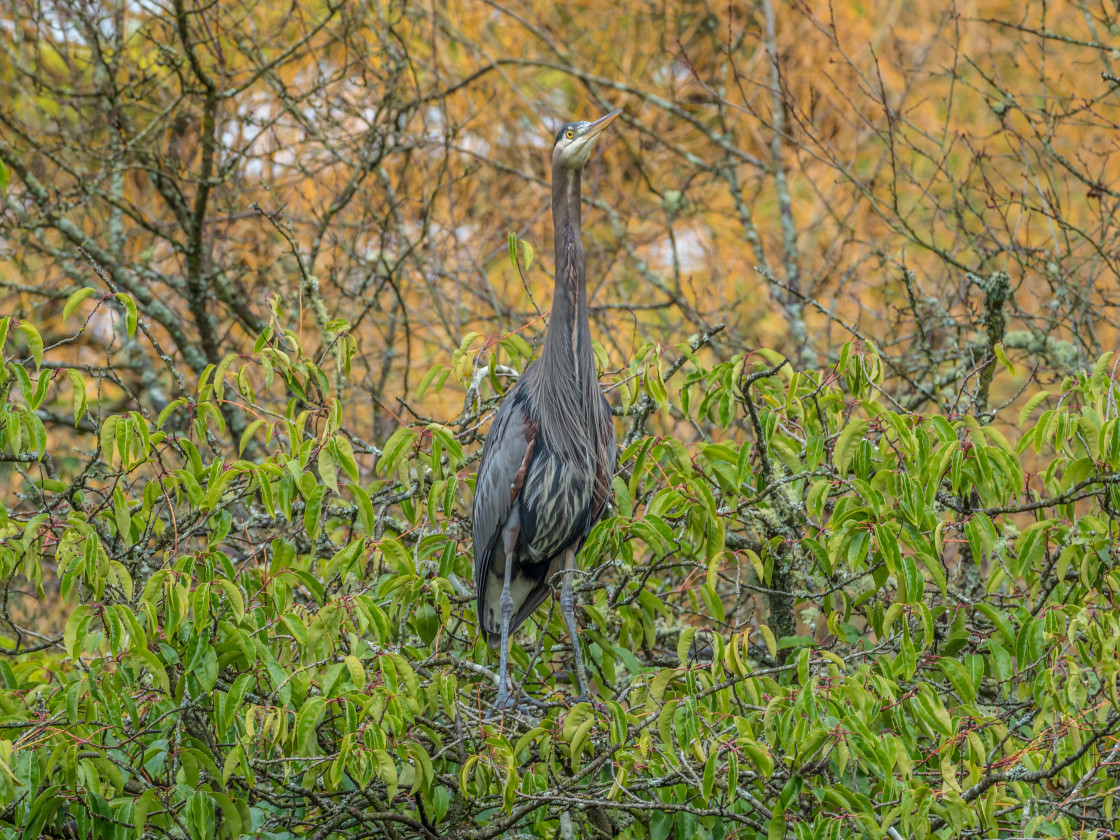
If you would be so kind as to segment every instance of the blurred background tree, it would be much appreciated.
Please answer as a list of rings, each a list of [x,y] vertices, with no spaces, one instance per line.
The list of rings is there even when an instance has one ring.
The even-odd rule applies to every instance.
[[[633,4],[601,18],[591,4],[397,3],[160,5],[10,0],[5,4],[0,155],[15,177],[0,218],[4,310],[52,325],[48,345],[68,335],[56,314],[76,287],[131,293],[154,343],[123,341],[107,310],[73,342],[77,359],[104,370],[105,397],[145,412],[157,411],[226,353],[243,351],[269,319],[268,298],[282,300],[288,326],[312,331],[323,352],[338,353],[340,333],[352,335],[361,376],[346,401],[361,404],[371,437],[384,438],[405,418],[427,365],[457,348],[467,334],[540,336],[550,266],[547,152],[556,124],[625,106],[625,123],[590,174],[587,212],[595,331],[614,370],[624,368],[647,341],[668,345],[723,322],[720,354],[770,345],[804,364],[829,363],[853,333],[881,347],[895,397],[905,406],[967,409],[984,393],[978,373],[988,357],[980,278],[1007,273],[1002,344],[1027,370],[1068,371],[1115,344],[1117,83],[1112,73],[1116,22],[1094,6],[937,7],[786,4]],[[509,230],[531,243],[538,260],[522,277],[504,258]],[[245,423],[227,406],[236,433]]]

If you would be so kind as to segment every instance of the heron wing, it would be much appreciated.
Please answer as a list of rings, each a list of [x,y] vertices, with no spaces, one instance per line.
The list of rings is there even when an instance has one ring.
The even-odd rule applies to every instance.
[[[485,443],[475,487],[473,511],[473,534],[475,581],[478,594],[478,614],[480,623],[486,624],[488,594],[493,588],[487,585],[495,552],[501,552],[501,568],[494,571],[504,575],[505,548],[502,544],[503,533],[509,523],[511,512],[523,484],[537,436],[537,428],[530,417],[518,383],[511,389],[495,417]],[[497,604],[490,604],[491,608],[496,612]],[[493,628],[483,626],[488,633]]]
[[[542,566],[574,544],[577,549],[590,529],[591,518],[596,508],[596,454],[594,446],[588,446],[577,456],[560,454],[543,435],[537,442],[529,465],[523,491],[517,499],[522,543],[526,549],[527,559],[535,566]]]
[[[592,436],[582,453],[587,461],[562,456],[542,437],[528,410],[528,390],[523,393],[514,385],[496,416],[485,444],[475,489],[473,532],[478,615],[480,626],[493,645],[498,639],[499,600],[504,580],[505,562],[512,562],[510,588],[514,604],[511,632],[521,625],[553,591],[554,578],[567,558],[569,563],[605,510],[615,463],[615,430],[605,397]]]
[[[589,529],[602,517],[609,497],[617,458],[616,433],[609,403],[604,395],[602,401],[603,409],[599,419],[599,438],[601,445],[597,467],[597,477],[595,494],[596,506],[591,519]]]
[[[514,574],[532,587],[515,595],[516,610],[512,624],[517,627],[529,617],[554,589],[555,577],[567,563],[571,563],[594,525],[603,515],[610,492],[616,458],[615,430],[608,402],[602,397],[602,411],[595,423],[593,438],[587,450],[588,461],[583,465],[558,457],[545,440],[538,439],[527,468],[524,490],[516,500],[521,542],[529,556],[522,560],[539,558],[539,562],[514,564]]]
[[[569,548],[579,549],[594,525],[605,512],[615,465],[615,431],[607,400],[600,396],[599,410],[594,415],[583,442],[573,453],[571,448],[563,455],[544,434],[536,442],[522,492],[517,500],[521,529],[520,536],[531,561],[542,564]]]

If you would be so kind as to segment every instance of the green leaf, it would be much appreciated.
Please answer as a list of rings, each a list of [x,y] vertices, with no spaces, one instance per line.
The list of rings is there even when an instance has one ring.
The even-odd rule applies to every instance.
[[[405,452],[419,436],[417,432],[409,428],[402,428],[395,431],[386,443],[377,465],[377,472],[392,475]]]
[[[1021,410],[1019,414],[1019,426],[1024,427],[1028,418],[1035,408],[1050,396],[1049,392],[1045,391],[1040,391],[1031,397]]]
[[[350,674],[353,685],[360,690],[364,689],[366,682],[365,670],[359,659],[352,654],[345,657],[344,661]]]
[[[215,582],[224,592],[228,601],[230,609],[234,619],[239,621],[243,618],[245,613],[243,596],[235,583],[229,579],[223,578],[218,578]]]
[[[415,774],[416,778],[410,793],[414,794],[419,790],[427,788],[435,777],[435,771],[430,757],[421,744],[410,742],[404,746],[416,769]]]
[[[317,462],[319,474],[324,485],[331,490],[337,495],[341,495],[338,483],[338,474],[333,455],[328,447],[324,447],[320,450]]]
[[[1110,363],[1115,351],[1110,350],[1102,354],[1095,363],[1090,378],[1090,382],[1094,388],[1099,392],[1103,392],[1109,379],[1109,371]]]
[[[530,269],[534,260],[534,251],[531,245],[526,240],[521,240],[520,243],[522,247],[526,264],[525,268],[527,272]]]
[[[930,417],[930,423],[934,431],[941,443],[954,443],[958,440],[957,435],[951,424],[945,419],[939,416]]]
[[[658,811],[651,814],[650,821],[650,836],[651,840],[667,840],[673,827],[673,814],[661,811]]]
[[[1036,619],[1028,616],[1020,628],[1016,641],[1016,656],[1021,669],[1033,664],[1041,655],[1043,648],[1045,621],[1041,619]]]
[[[209,796],[220,806],[223,816],[223,828],[228,831],[230,837],[235,838],[243,836],[244,825],[240,812],[232,800],[225,794],[219,791],[212,791]]]
[[[1016,632],[1008,619],[1003,613],[987,603],[980,603],[976,605],[976,609],[987,617],[996,628],[1002,637],[1004,645],[1011,647],[1016,646]]]
[[[833,453],[833,460],[838,471],[842,474],[846,474],[853,454],[869,428],[868,422],[861,419],[851,419],[840,434],[836,441]]]
[[[318,755],[318,742],[315,736],[315,730],[325,709],[325,700],[320,697],[313,697],[304,702],[296,717],[296,744],[302,755]]]
[[[325,489],[321,486],[317,486],[306,503],[304,514],[304,525],[308,535],[313,542],[317,537],[321,526],[320,516],[323,498],[325,494]]]
[[[643,382],[647,393],[652,400],[656,403],[658,407],[663,408],[668,404],[668,397],[667,390],[663,382],[661,374],[660,365],[656,363],[651,363],[647,367]]]
[[[565,717],[561,733],[564,743],[571,745],[578,731],[585,721],[592,719],[590,704],[585,702],[574,705]]]
[[[347,489],[357,506],[361,529],[367,536],[372,535],[375,522],[375,514],[373,506],[368,495],[359,485],[352,483],[347,485]]]
[[[763,638],[770,656],[772,660],[776,659],[778,650],[777,641],[774,634],[768,625],[759,625],[758,629]]]
[[[40,837],[41,831],[64,800],[58,794],[60,786],[54,785],[47,788],[35,798],[28,811],[21,840],[36,840]]]
[[[133,823],[137,840],[142,836],[146,828],[148,812],[157,801],[155,789],[149,789],[135,801],[133,813]]]
[[[1013,676],[1013,670],[1011,656],[1007,650],[997,642],[989,639],[986,643],[991,657],[991,668],[993,677],[999,681],[1005,681],[1009,679]]]
[[[130,295],[119,291],[116,295],[117,299],[124,305],[126,312],[126,328],[128,336],[131,340],[136,330],[137,326],[137,309],[134,301]]]
[[[9,171],[3,160],[0,160],[0,194],[6,194],[10,176]]]
[[[517,237],[515,233],[511,231],[508,235],[508,253],[511,266],[517,267],[516,247]]]
[[[141,660],[153,678],[153,681],[165,691],[169,691],[169,681],[166,671],[160,661],[149,650],[140,648],[130,651],[128,655],[135,657]]]
[[[687,666],[691,644],[697,630],[695,625],[684,630],[680,635],[677,646],[677,653],[679,661],[683,666]]]
[[[82,624],[89,614],[91,608],[85,604],[81,604],[73,610],[67,620],[64,630],[64,645],[68,655],[72,659],[76,659],[81,653],[80,637],[89,623]]]
[[[37,329],[30,322],[24,321],[17,326],[25,335],[29,348],[29,350],[36,364],[37,369],[41,367],[44,349],[42,339]]]
[[[42,372],[37,380],[36,387],[29,401],[30,408],[34,411],[40,407],[46,395],[46,392],[52,380],[49,372]]]
[[[86,409],[87,401],[85,381],[79,373],[72,369],[67,369],[67,375],[73,390],[72,405],[74,417],[74,425],[77,426]]]
[[[760,775],[764,778],[768,778],[772,775],[773,769],[773,757],[757,743],[753,741],[740,741],[740,746],[754,765]]]
[[[201,508],[204,497],[204,493],[198,481],[192,474],[185,470],[179,469],[173,473],[178,480],[180,485],[186,489],[188,499],[193,506]]]
[[[914,604],[920,603],[923,599],[925,581],[912,556],[906,556],[902,558],[899,579],[899,583],[904,585],[905,590],[904,597],[900,597],[905,603]],[[900,591],[900,596],[904,595]]]
[[[821,729],[814,729],[807,734],[804,739],[799,745],[796,762],[802,764],[818,757],[821,750],[826,741],[830,738],[832,734],[829,730]]]
[[[963,703],[968,704],[974,700],[976,690],[972,678],[963,665],[955,659],[948,657],[942,657],[937,664],[953,686]]]
[[[594,725],[595,721],[593,717],[589,717],[580,724],[572,737],[570,750],[571,758],[571,766],[573,770],[577,769],[580,757],[590,739],[592,729]]]
[[[1009,360],[1005,353],[1005,349],[1002,343],[996,343],[993,347],[993,351],[997,358],[1003,365],[1007,369],[1010,374],[1014,376],[1016,372],[1014,365]]]
[[[63,315],[63,320],[67,320],[70,316],[85,299],[96,292],[97,290],[91,287],[83,287],[74,292],[68,299],[64,306]]]
[[[809,492],[806,507],[810,513],[819,518],[822,514],[830,493],[831,487],[831,482],[826,479],[822,479],[813,483]]]
[[[31,381],[29,375],[22,365],[13,365],[10,369],[16,380],[21,394],[26,402],[30,404],[32,400],[32,394]]]
[[[373,756],[377,763],[378,775],[387,787],[387,795],[390,802],[396,794],[398,783],[398,774],[394,761],[385,750],[377,749],[372,751]]]
[[[359,481],[360,474],[350,441],[343,434],[338,434],[331,440],[331,449],[336,458],[341,469],[351,481],[355,482]]]
[[[212,379],[213,395],[219,400],[223,400],[226,383],[226,377],[231,366],[237,358],[235,355],[231,354],[225,356],[214,369]]]
[[[156,428],[162,428],[169,416],[182,405],[187,401],[183,398],[177,398],[166,405],[160,412],[157,419]]]
[[[705,764],[702,780],[702,796],[706,804],[711,798],[715,781],[715,774],[718,756],[718,750],[712,749]]]
[[[242,434],[239,443],[238,452],[239,456],[243,453],[248,443],[253,437],[257,430],[267,422],[262,419],[257,419],[248,424]],[[162,425],[162,413],[159,425]]]
[[[237,472],[232,468],[220,473],[208,486],[205,505],[206,509],[211,509],[217,506],[229,485],[237,476]]]
[[[118,484],[113,491],[113,507],[116,527],[118,535],[125,544],[129,544],[131,529],[131,517],[128,504]]]
[[[919,551],[918,556],[922,563],[941,592],[943,597],[947,591],[947,580],[938,555],[936,553],[927,551]]]
[[[417,399],[422,399],[427,390],[433,382],[436,382],[435,388],[437,393],[448,376],[450,371],[446,365],[438,364],[428,369],[418,386],[417,395]]]

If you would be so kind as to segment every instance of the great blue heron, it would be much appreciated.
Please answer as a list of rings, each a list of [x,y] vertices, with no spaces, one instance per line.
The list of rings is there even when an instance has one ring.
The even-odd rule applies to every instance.
[[[576,554],[606,507],[615,461],[615,432],[608,404],[599,387],[590,335],[585,282],[585,257],[581,234],[581,174],[598,136],[618,117],[621,108],[593,122],[574,122],[562,126],[556,136],[552,156],[552,204],[555,244],[555,287],[551,318],[541,355],[510,389],[495,417],[484,447],[474,496],[473,535],[478,620],[491,645],[500,645],[498,709],[515,706],[508,684],[508,638],[549,595],[556,575],[561,573],[560,606],[570,636],[581,700],[589,697],[574,613],[573,578]]]

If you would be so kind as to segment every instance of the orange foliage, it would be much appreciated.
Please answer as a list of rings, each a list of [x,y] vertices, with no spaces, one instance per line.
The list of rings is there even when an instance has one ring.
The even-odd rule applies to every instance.
[[[105,286],[60,218],[94,242],[112,280],[148,290],[151,333],[176,360],[194,354],[187,380],[228,352],[243,352],[270,318],[268,298],[283,301],[280,325],[331,343],[334,319],[345,319],[357,341],[363,388],[380,407],[368,417],[380,439],[394,428],[429,364],[447,362],[466,334],[542,336],[551,289],[548,149],[557,123],[627,108],[586,178],[588,260],[594,327],[613,368],[624,368],[646,341],[669,346],[719,321],[727,324],[716,353],[777,346],[802,363],[828,362],[853,332],[880,345],[899,381],[961,367],[962,347],[983,335],[975,316],[982,297],[968,277],[1005,269],[1012,278],[1011,328],[1024,334],[1008,352],[1031,357],[1048,336],[1069,346],[1045,366],[1061,371],[1115,346],[1117,88],[1100,75],[1115,65],[1116,22],[1082,4],[787,3],[621,2],[605,12],[600,4],[458,0],[421,6],[384,0],[370,4],[227,3],[182,7],[169,17],[144,3],[122,4],[95,22],[65,3],[17,2],[2,13],[14,38],[0,77],[4,131],[0,155],[16,172],[1,226],[5,309],[47,321],[75,285]],[[148,350],[114,344],[111,323],[85,334],[77,361],[100,366],[107,357],[146,410],[156,410]],[[524,280],[507,259],[509,231],[531,243],[538,258]],[[423,412],[446,418],[458,414],[461,390],[426,398]],[[157,391],[172,396],[179,384],[160,368]],[[75,331],[55,318],[55,341]],[[24,187],[23,171],[38,180],[42,193]],[[914,315],[929,329],[919,348]],[[106,393],[128,399],[110,380]]]

